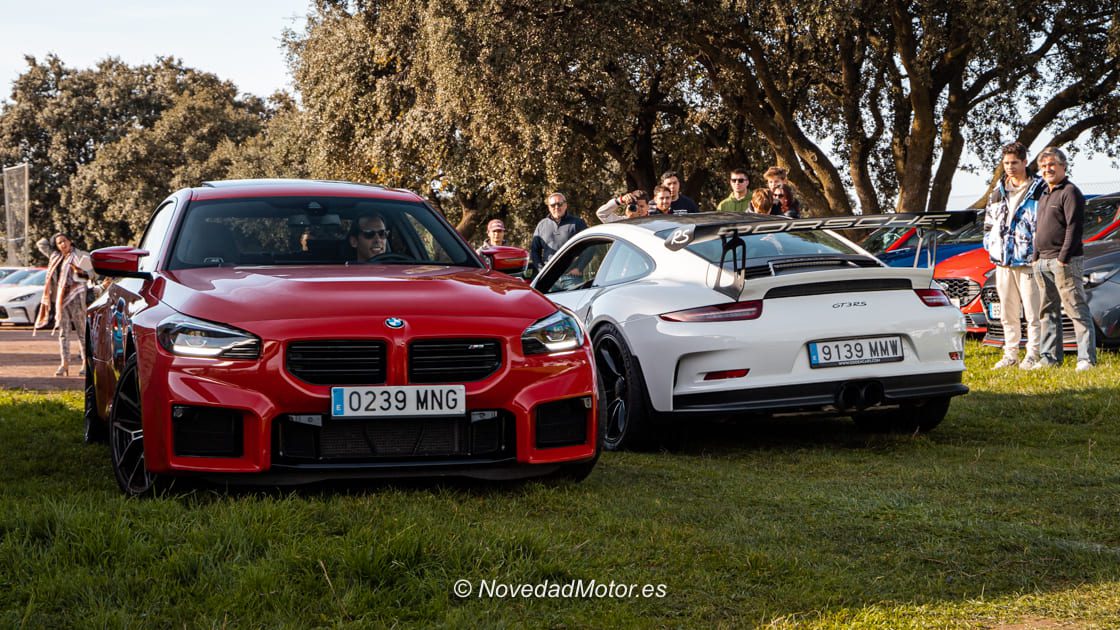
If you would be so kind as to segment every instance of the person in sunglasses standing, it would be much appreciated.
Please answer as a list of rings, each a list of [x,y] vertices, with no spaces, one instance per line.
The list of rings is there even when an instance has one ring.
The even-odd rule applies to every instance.
[[[567,214],[568,206],[565,195],[555,191],[546,198],[549,215],[537,224],[530,245],[530,259],[535,271],[540,271],[552,256],[562,247],[564,243],[576,234],[588,227],[582,219]]]
[[[745,169],[737,168],[730,171],[730,178],[731,194],[717,205],[717,211],[722,212],[730,212],[743,213],[752,211],[751,202],[751,196],[749,193],[749,180]]]
[[[350,245],[356,249],[356,260],[364,262],[389,251],[389,245],[388,241],[390,233],[382,217],[378,215],[367,215],[359,218],[351,223],[349,234]]]

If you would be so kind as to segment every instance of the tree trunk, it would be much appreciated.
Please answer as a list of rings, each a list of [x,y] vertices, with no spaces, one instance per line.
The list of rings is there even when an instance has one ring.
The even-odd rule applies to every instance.
[[[467,242],[474,242],[479,225],[492,204],[492,199],[487,195],[476,193],[468,195],[459,195],[458,200],[463,215],[455,228]]]

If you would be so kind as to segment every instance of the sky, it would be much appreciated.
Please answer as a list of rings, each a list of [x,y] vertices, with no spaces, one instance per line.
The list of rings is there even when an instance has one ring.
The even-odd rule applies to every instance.
[[[132,65],[154,62],[158,56],[176,56],[187,65],[232,81],[242,91],[266,97],[278,90],[293,91],[280,40],[284,29],[302,30],[309,0],[178,0],[174,2],[163,0],[39,0],[0,0],[0,100],[8,98],[11,82],[26,69],[25,54],[41,59],[53,52],[69,67],[86,68],[107,57],[117,57]],[[1120,170],[1105,156],[1081,153],[1071,162],[1070,177],[1088,193],[1102,193],[1120,190]],[[953,208],[967,206],[986,188],[986,178],[960,171],[954,179],[949,205]],[[975,156],[966,156],[963,161],[980,162]],[[1042,145],[1031,147],[1032,156],[1042,149]]]
[[[302,30],[309,0],[146,0],[20,0],[0,0],[0,95],[7,99],[12,81],[26,69],[25,54],[41,60],[53,52],[69,67],[87,68],[108,57],[117,57],[132,65],[155,62],[157,56],[176,56],[188,65],[232,81],[243,91],[266,97],[279,89],[291,89],[284,53],[280,44],[284,29]]]

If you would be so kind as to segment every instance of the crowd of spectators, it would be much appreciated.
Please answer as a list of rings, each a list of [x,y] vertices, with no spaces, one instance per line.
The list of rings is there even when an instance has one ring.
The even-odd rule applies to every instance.
[[[763,174],[767,186],[750,191],[748,174],[745,168],[732,168],[729,174],[730,193],[727,197],[707,209],[732,213],[752,213],[799,218],[801,214],[801,206],[794,187],[788,182],[788,170],[778,166],[772,166]],[[650,193],[640,189],[624,192],[609,199],[596,210],[595,215],[603,224],[657,214],[683,215],[702,212],[700,204],[682,192],[682,179],[678,171],[670,170],[662,174]],[[548,214],[537,223],[529,244],[530,265],[538,271],[566,241],[588,226],[584,220],[569,213],[567,199],[563,193],[553,192],[544,199]],[[479,246],[504,245],[505,226],[501,219],[492,219],[487,225],[487,239]]]

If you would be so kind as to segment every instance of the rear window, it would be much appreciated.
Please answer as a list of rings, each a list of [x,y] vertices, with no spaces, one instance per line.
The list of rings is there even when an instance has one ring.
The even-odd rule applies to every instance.
[[[344,265],[370,262],[388,264],[428,264],[479,267],[480,263],[468,246],[442,218],[424,204],[365,198],[331,197],[260,197],[193,202],[188,208],[175,240],[168,268],[175,269],[215,266],[310,265]],[[367,260],[359,260],[356,244],[363,230],[375,224],[386,243],[383,253]]]
[[[834,255],[864,255],[833,235],[823,231],[805,231],[801,232],[787,232],[759,235],[748,235],[742,238],[745,242],[748,266],[761,263],[778,257],[791,256]],[[722,242],[718,239],[687,245],[687,250],[714,264],[719,264],[722,253]],[[671,229],[658,232],[660,238],[666,238],[672,233]]]

